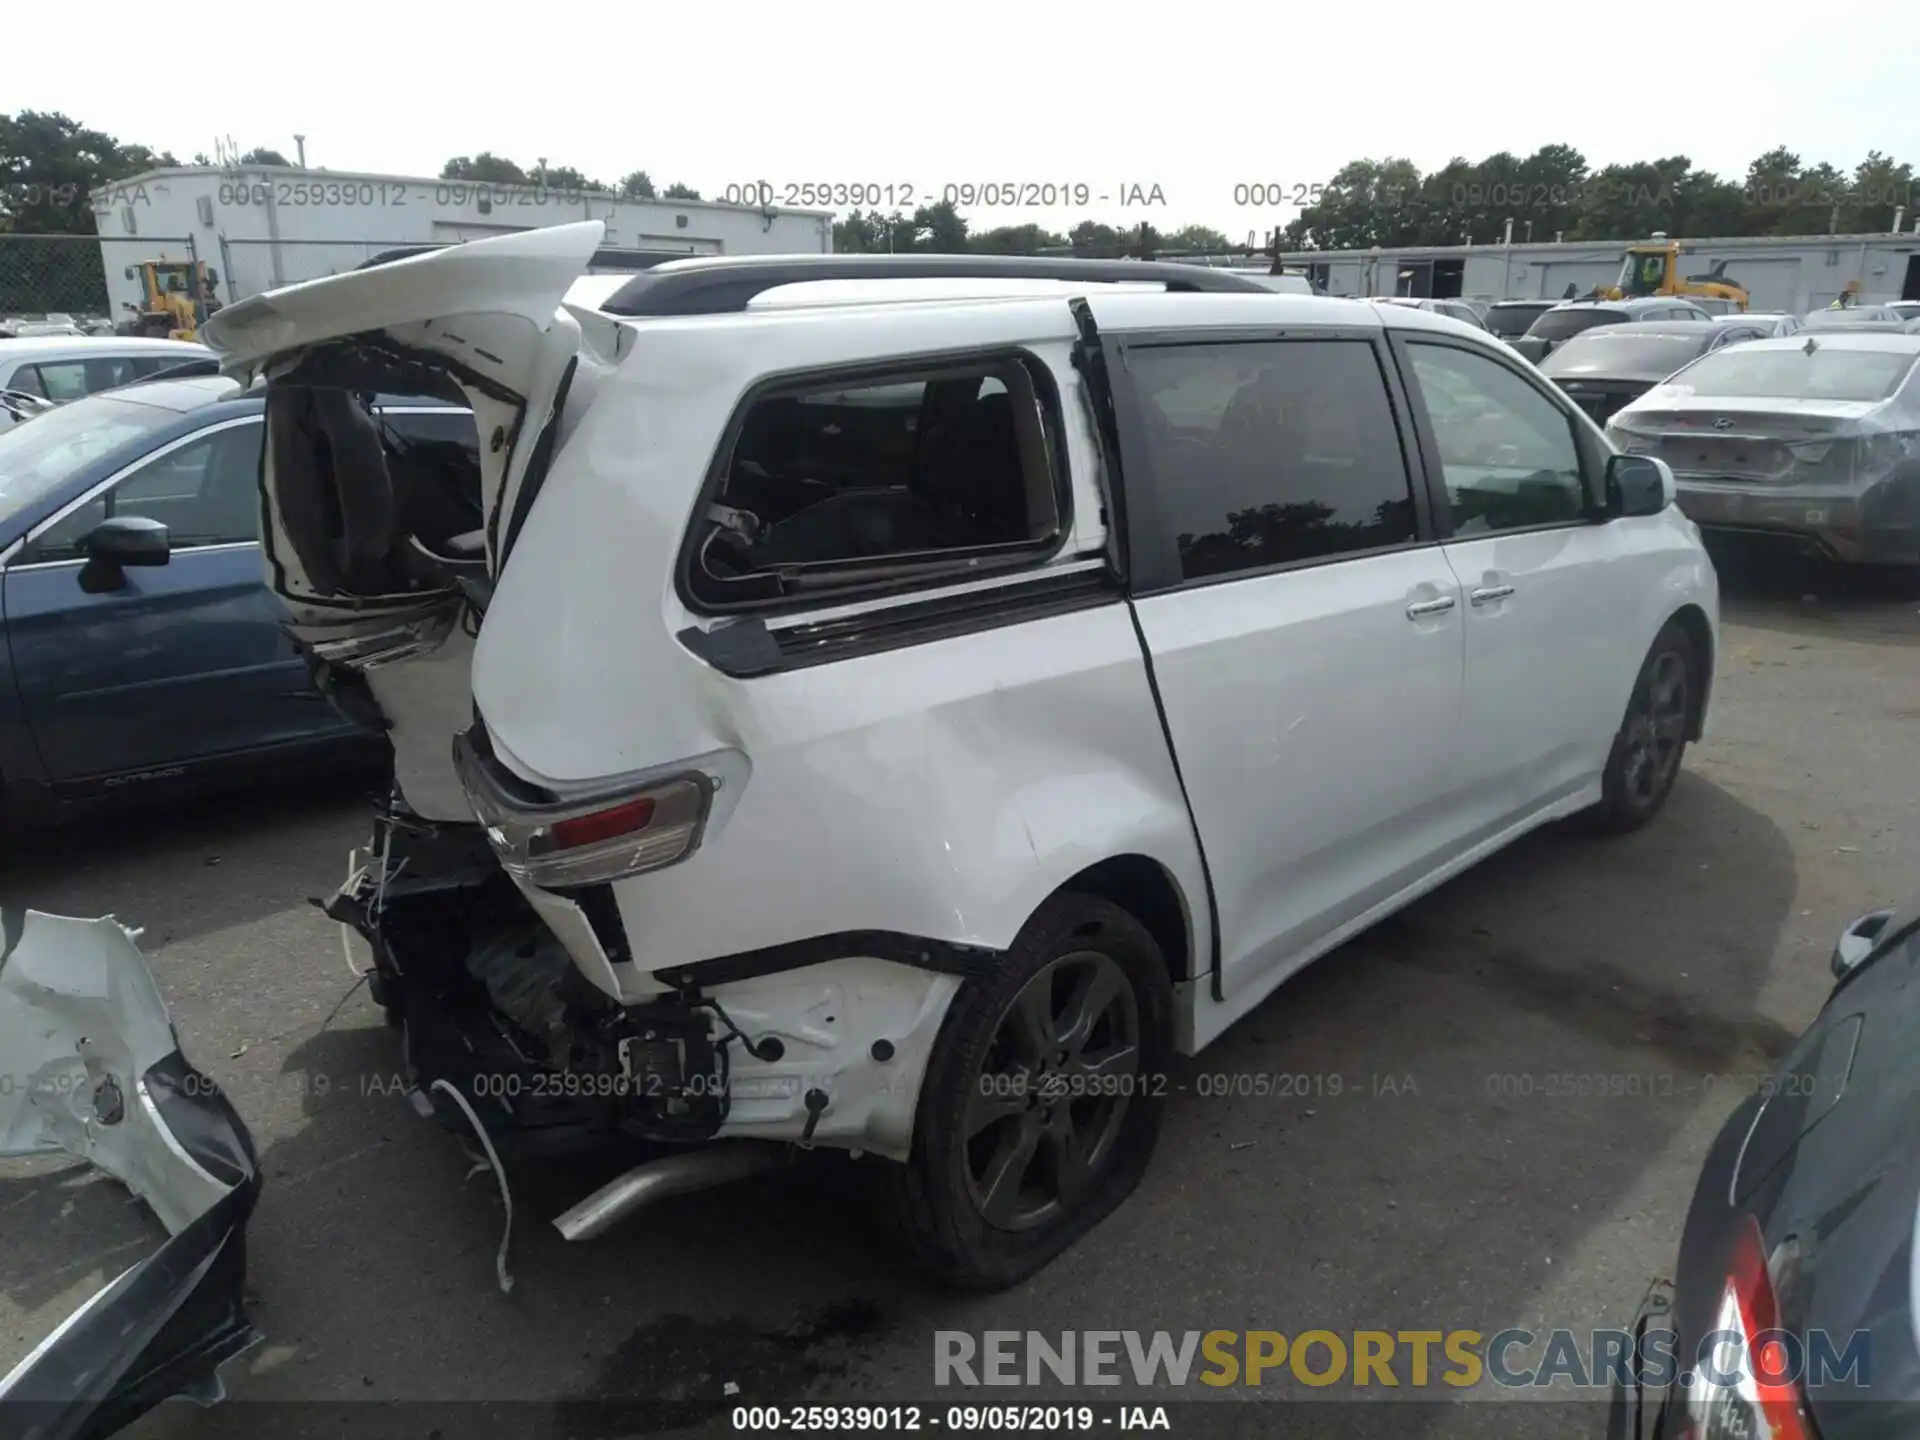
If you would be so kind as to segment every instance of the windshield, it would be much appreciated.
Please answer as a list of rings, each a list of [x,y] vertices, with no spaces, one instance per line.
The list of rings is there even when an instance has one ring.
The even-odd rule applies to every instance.
[[[1489,309],[1485,316],[1486,325],[1494,334],[1503,338],[1511,338],[1526,334],[1529,328],[1551,304],[1539,306],[1513,306],[1497,305]]]
[[[1617,285],[1622,292],[1630,296],[1642,296],[1660,293],[1666,281],[1667,256],[1665,250],[1646,254],[1628,254],[1624,258]]]
[[[1675,328],[1680,332],[1672,335],[1618,334],[1602,328],[1574,337],[1540,363],[1543,373],[1554,375],[1578,368],[1605,375],[1669,375],[1703,352],[1714,336],[1704,328]]]
[[[1628,317],[1624,312],[1593,308],[1579,309],[1551,310],[1541,315],[1526,333],[1529,337],[1550,340],[1565,339],[1599,325],[1623,323]]]
[[[1808,352],[1804,346],[1761,349],[1751,346],[1734,346],[1707,356],[1672,381],[1697,396],[1791,398],[1863,402],[1884,400],[1898,388],[1917,359],[1914,352],[1844,349],[1832,344]]]
[[[157,429],[178,417],[174,411],[103,397],[96,397],[57,408],[0,432],[0,516],[10,516],[37,502],[78,471],[143,433]]]

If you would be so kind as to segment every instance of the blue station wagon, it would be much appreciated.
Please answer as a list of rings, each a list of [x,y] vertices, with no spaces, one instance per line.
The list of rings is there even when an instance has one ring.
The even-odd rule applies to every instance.
[[[264,401],[217,373],[155,379],[73,402],[0,433],[0,616],[4,622],[6,673],[0,681],[0,776],[9,815],[33,821],[116,799],[157,798],[259,774],[385,760],[381,738],[346,718],[312,683],[306,661],[284,630],[287,612],[266,585],[259,536]],[[436,400],[382,399],[373,412],[394,445],[422,456],[477,444],[471,412]]]

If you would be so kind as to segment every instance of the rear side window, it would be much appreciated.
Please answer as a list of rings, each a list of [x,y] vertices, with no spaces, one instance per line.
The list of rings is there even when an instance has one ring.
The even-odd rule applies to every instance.
[[[127,357],[103,357],[40,363],[22,370],[21,380],[29,370],[37,374],[38,387],[15,385],[56,402],[67,402],[138,379],[132,360]]]
[[[1183,578],[1193,580],[1405,544],[1415,539],[1415,515],[1410,483],[1383,377],[1372,345],[1364,340],[1300,340],[1294,341],[1139,348],[1129,352],[1159,508],[1176,539]]]
[[[1544,312],[1540,307],[1522,306],[1496,306],[1489,310],[1485,322],[1488,329],[1497,336],[1510,339],[1526,334],[1533,323]]]
[[[1527,332],[1530,337],[1549,340],[1561,340],[1599,325],[1621,323],[1628,318],[1623,312],[1595,309],[1551,310],[1541,315]]]
[[[688,578],[691,597],[706,608],[731,609],[819,593],[898,588],[1031,560],[1056,548],[1066,524],[1062,479],[1057,472],[1057,402],[1050,379],[1021,359],[1006,357],[846,380],[822,379],[765,392],[747,403],[721,461],[722,478],[699,524]]]
[[[1809,350],[1803,347],[1733,347],[1715,351],[1672,378],[1671,384],[1701,397],[1757,398],[1792,397],[1819,400],[1875,402],[1891,396],[1912,370],[1916,356],[1911,352],[1841,348],[1836,343]]]

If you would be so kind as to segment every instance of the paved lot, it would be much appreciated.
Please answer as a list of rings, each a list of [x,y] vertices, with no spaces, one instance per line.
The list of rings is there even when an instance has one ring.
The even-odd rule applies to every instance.
[[[360,786],[337,784],[107,823],[95,835],[37,842],[9,857],[0,889],[38,907],[147,925],[145,942],[189,1053],[233,1094],[262,1148],[269,1185],[251,1230],[256,1317],[271,1339],[229,1372],[236,1399],[364,1402],[462,1398],[535,1403],[508,1412],[521,1433],[595,1432],[573,1401],[627,1396],[715,1402],[730,1379],[750,1401],[929,1399],[934,1329],[1495,1329],[1620,1323],[1672,1255],[1702,1149],[1755,1071],[1764,1071],[1821,1004],[1832,937],[1848,917],[1920,885],[1920,834],[1909,780],[1920,705],[1920,601],[1855,594],[1817,600],[1729,594],[1712,740],[1695,750],[1662,821],[1624,842],[1538,835],[1306,972],[1192,1067],[1142,1192],[1089,1240],[1016,1294],[965,1301],[929,1293],[870,1243],[842,1163],[818,1162],[788,1184],[743,1186],[678,1203],[593,1245],[568,1246],[543,1222],[614,1166],[520,1175],[510,1298],[493,1282],[502,1211],[490,1176],[473,1177],[455,1140],[419,1123],[381,1082],[395,1071],[394,1039],[362,992],[333,1012],[350,985],[334,927],[305,901],[332,888],[364,826]],[[68,1165],[0,1168],[0,1371],[158,1233],[120,1188]],[[430,1434],[418,1410],[356,1403],[352,1410],[290,1409],[273,1426],[292,1434]],[[155,1437],[257,1433],[259,1411],[172,1408],[139,1427]],[[1380,1434],[1486,1434],[1485,1416],[1392,1407],[1372,1407]],[[1203,1097],[1200,1075],[1308,1076],[1320,1096]],[[1548,1096],[1546,1076],[1646,1076],[1634,1096]]]

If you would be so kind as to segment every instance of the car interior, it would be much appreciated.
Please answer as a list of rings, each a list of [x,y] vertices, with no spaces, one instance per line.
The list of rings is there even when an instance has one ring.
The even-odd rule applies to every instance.
[[[373,397],[338,388],[292,386],[270,389],[267,400],[275,495],[284,532],[316,594],[384,595],[446,584],[451,569],[484,563],[478,439],[470,412],[452,409],[429,415],[386,415],[376,412]]]
[[[1032,378],[1022,364],[1010,362],[863,385],[821,386],[776,393],[751,403],[731,449],[692,576],[695,594],[720,603],[781,593],[781,583],[886,561],[904,562],[1034,546],[1056,536],[1061,525],[1048,444]]]

